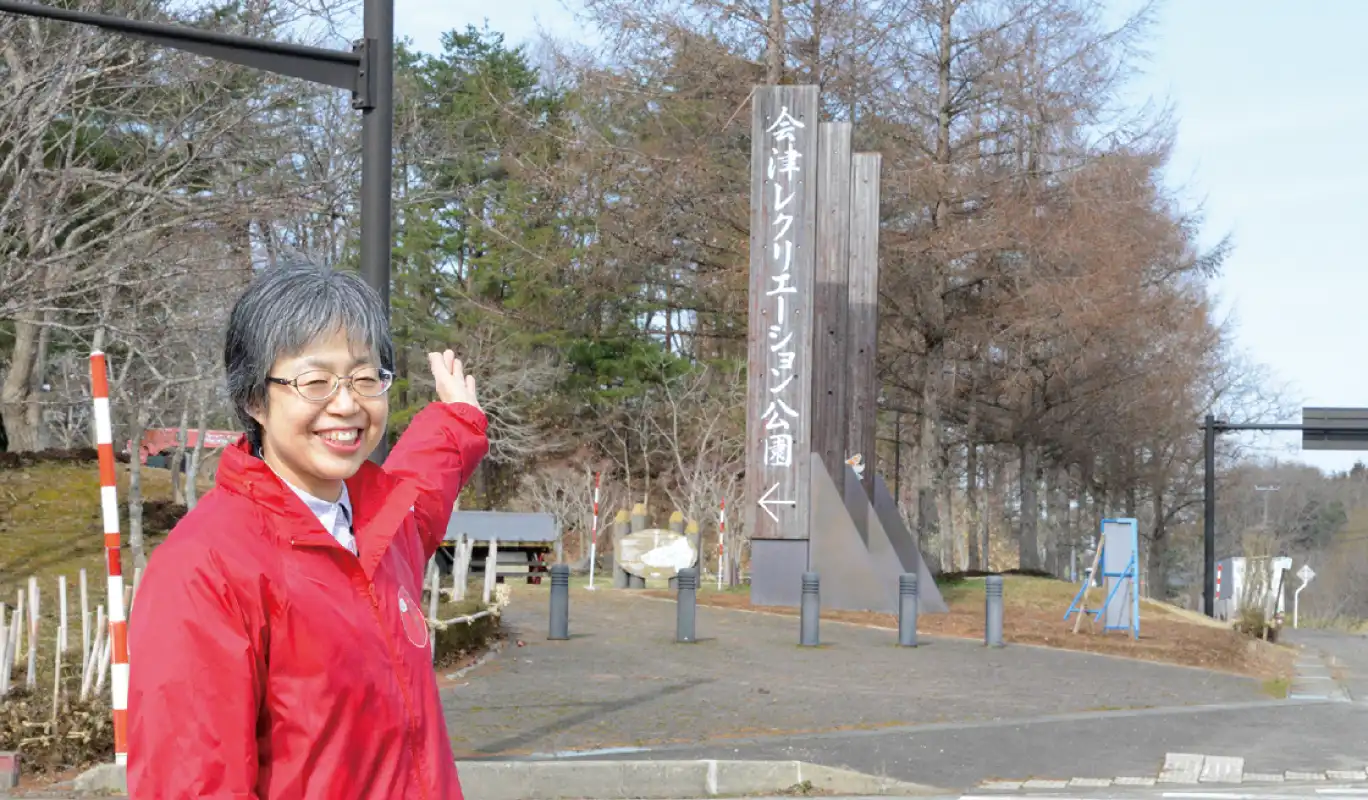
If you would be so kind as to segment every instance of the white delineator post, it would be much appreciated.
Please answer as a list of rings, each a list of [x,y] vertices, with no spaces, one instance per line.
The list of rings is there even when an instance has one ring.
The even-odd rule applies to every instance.
[[[720,591],[723,586],[723,576],[726,552],[725,547],[726,513],[725,515],[725,497],[720,502],[718,549],[717,587]]]
[[[101,501],[108,582],[107,598],[108,606],[109,640],[111,644],[111,682],[116,764],[127,764],[127,708],[129,677],[127,637],[127,623],[124,606],[124,584],[121,567],[116,471],[113,445],[106,358],[101,351],[91,353],[91,374],[101,492]],[[130,457],[138,457],[135,449]]]
[[[595,474],[595,481],[592,500],[592,518],[589,560],[589,568],[590,566],[588,589],[595,590],[594,583],[596,561],[596,546],[598,529],[599,509],[599,499],[601,476],[601,472]]]
[[[1301,585],[1294,591],[1294,612],[1293,625],[1294,629],[1298,627],[1299,617],[1299,597],[1301,593],[1315,576],[1314,570],[1308,565],[1304,565],[1297,573],[1298,578],[1302,581]]]

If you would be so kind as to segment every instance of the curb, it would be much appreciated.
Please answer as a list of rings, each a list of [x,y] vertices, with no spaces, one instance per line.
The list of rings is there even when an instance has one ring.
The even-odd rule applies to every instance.
[[[1331,782],[1356,783],[1368,780],[1368,759],[1362,766],[1349,769],[1331,769],[1317,772],[1300,770],[1268,772],[1255,772],[1247,770],[1244,757],[1170,752],[1165,755],[1163,766],[1155,776],[1120,776],[1113,778],[1073,777],[1033,777],[1029,779],[994,779],[981,782],[975,789],[991,791],[1015,791],[1045,789],[1129,787],[1159,787],[1163,789],[1177,789],[1188,787],[1220,788],[1212,785],[1311,784]],[[1209,797],[1233,800],[1238,796],[1221,794]]]
[[[801,761],[735,761],[710,759],[682,761],[555,761],[537,762],[457,761],[464,795],[489,800],[679,800],[686,798],[727,797],[785,793],[800,787],[803,792],[866,796],[942,796],[949,794],[942,789]],[[89,794],[127,793],[124,767],[105,763],[82,774],[72,783],[75,792]]]

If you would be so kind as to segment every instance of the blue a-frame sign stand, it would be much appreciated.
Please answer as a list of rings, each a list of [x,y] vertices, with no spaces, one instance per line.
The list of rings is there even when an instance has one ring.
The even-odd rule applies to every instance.
[[[1096,574],[1089,574],[1064,615],[1066,621],[1075,613],[1090,614],[1103,621],[1103,631],[1129,630],[1133,638],[1139,639],[1140,613],[1140,601],[1138,589],[1138,522],[1135,518],[1103,519],[1100,532]],[[1086,608],[1086,596],[1093,582],[1100,576],[1104,581],[1105,600],[1098,609]]]

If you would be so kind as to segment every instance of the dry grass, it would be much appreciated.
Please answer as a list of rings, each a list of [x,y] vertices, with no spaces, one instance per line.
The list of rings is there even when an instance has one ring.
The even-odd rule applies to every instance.
[[[74,699],[79,694],[82,656],[79,572],[86,569],[93,640],[96,607],[106,607],[106,573],[97,461],[82,462],[42,462],[19,467],[0,468],[0,599],[13,614],[18,591],[27,587],[30,576],[38,580],[41,614],[35,667],[36,692],[26,693],[28,631],[25,625],[22,652],[17,654],[11,677],[12,695],[0,704],[0,749],[19,748],[26,755],[26,770],[35,775],[52,774],[100,760],[112,755],[112,735],[108,729],[108,679],[102,696],[87,704]],[[144,500],[151,503],[144,518],[149,552],[162,539],[169,528],[171,487],[167,470],[145,469],[142,474]],[[63,710],[56,722],[51,721],[55,639],[59,614],[58,575],[67,578],[69,650],[64,654],[62,668]],[[126,542],[121,551],[126,584],[132,585],[132,550],[126,545],[128,465],[118,464],[121,527]],[[212,476],[200,479],[201,492],[212,488]]]
[[[46,607],[48,597],[55,597],[56,576],[66,574],[70,591],[76,590],[78,570],[85,568],[92,588],[102,587],[105,573],[98,465],[92,463],[43,463],[16,469],[0,469],[0,601],[13,604],[17,590],[25,586],[30,575],[39,577]],[[159,469],[142,470],[143,500],[169,502],[171,498],[169,471]],[[132,578],[131,550],[127,546],[127,465],[119,464],[117,468],[121,530],[126,541],[121,553],[127,580]],[[151,530],[148,538],[149,552],[167,531]],[[201,494],[213,487],[212,475],[200,478]]]
[[[26,591],[30,576],[37,579],[41,602],[36,675],[40,685],[51,686],[54,641],[59,613],[59,576],[66,576],[70,651],[64,656],[64,674],[79,673],[81,654],[81,611],[79,587],[79,570],[86,570],[93,639],[96,607],[106,607],[106,572],[97,462],[47,462],[0,470],[0,599],[12,614],[20,588]],[[149,554],[169,529],[171,489],[168,470],[144,469],[142,473],[143,498],[148,505],[144,519]],[[134,574],[132,550],[127,545],[127,464],[116,465],[120,503],[120,526],[125,538],[121,554],[126,587],[131,587]],[[27,656],[22,652],[16,656],[13,681],[22,686],[27,670]],[[204,476],[199,482],[202,493],[212,487],[212,476]],[[28,630],[24,630],[24,648],[27,652]]]
[[[1284,680],[1292,674],[1293,652],[1288,648],[1243,637],[1224,624],[1167,604],[1143,600],[1139,641],[1121,631],[1103,633],[1084,621],[1078,634],[1072,634],[1074,620],[1063,618],[1079,587],[1064,581],[1007,575],[1004,590],[1004,639],[1008,642],[1091,652],[1216,670],[1259,678],[1269,683]],[[922,634],[981,639],[983,635],[984,585],[982,577],[945,582],[939,586],[950,613],[921,615],[917,628]],[[797,614],[797,608],[752,607],[747,591],[700,591],[700,604]],[[893,615],[868,612],[823,611],[822,618],[896,629],[897,620]],[[1089,593],[1090,606],[1096,607],[1103,599],[1100,589]],[[657,596],[673,596],[669,591],[651,591]]]

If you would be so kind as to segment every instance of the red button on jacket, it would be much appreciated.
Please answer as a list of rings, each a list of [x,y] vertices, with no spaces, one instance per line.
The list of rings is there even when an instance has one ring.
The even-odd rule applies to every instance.
[[[245,439],[224,451],[215,485],[155,551],[141,582],[130,621],[128,790],[135,800],[181,800],[188,798],[459,800],[462,796],[431,662],[430,641],[419,603],[425,566],[443,538],[457,495],[488,448],[485,416],[471,405],[434,403],[417,415],[381,468],[367,461],[348,484],[360,557],[338,544],[294,492],[248,452]]]

